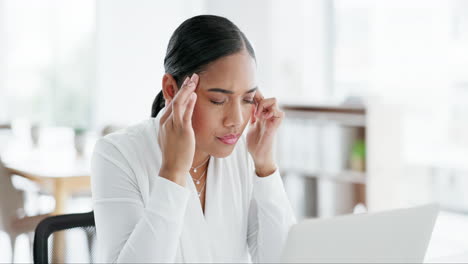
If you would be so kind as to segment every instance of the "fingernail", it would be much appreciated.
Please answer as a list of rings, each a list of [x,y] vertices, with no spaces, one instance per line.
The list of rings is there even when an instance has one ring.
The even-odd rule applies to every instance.
[[[191,79],[188,84],[189,87],[192,88],[195,86],[195,81],[194,83]]]
[[[183,85],[187,84],[187,83],[190,78],[191,77],[187,76],[184,81],[183,84]]]
[[[191,78],[191,81],[195,82],[198,78],[198,75],[195,73],[194,72]]]

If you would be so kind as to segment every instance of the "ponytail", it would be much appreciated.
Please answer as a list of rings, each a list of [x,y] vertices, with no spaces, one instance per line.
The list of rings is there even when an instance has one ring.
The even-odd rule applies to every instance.
[[[155,118],[160,111],[165,107],[165,101],[162,90],[161,90],[155,98],[152,105],[151,116],[153,118]]]

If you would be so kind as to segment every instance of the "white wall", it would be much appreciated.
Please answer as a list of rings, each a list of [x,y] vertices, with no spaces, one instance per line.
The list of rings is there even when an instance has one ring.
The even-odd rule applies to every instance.
[[[271,30],[269,2],[265,0],[256,2],[242,1],[204,1],[188,2],[180,0],[176,1],[144,1],[115,0],[111,1],[97,1],[97,79],[95,119],[95,124],[99,127],[112,123],[125,125],[135,123],[149,117],[152,101],[161,88],[161,82],[164,71],[163,63],[168,41],[172,33],[180,23],[192,16],[205,13],[225,16],[239,26],[246,34],[255,47],[259,64],[258,71],[258,77],[260,85],[268,94],[271,90]],[[244,12],[247,6],[256,12]]]
[[[94,122],[96,126],[101,127],[107,124],[119,124],[126,125],[136,123],[150,116],[152,100],[161,89],[161,82],[164,71],[163,63],[168,41],[172,33],[179,24],[188,17],[196,14],[200,9],[200,2],[188,2],[180,0],[170,1],[155,1],[105,0],[97,2],[97,87],[95,96],[96,114]]]
[[[376,210],[409,206],[433,201],[434,197],[431,187],[431,167],[436,164],[419,164],[408,158],[410,153],[419,158],[425,156],[436,157],[435,152],[440,152],[438,132],[447,130],[448,126],[440,121],[450,114],[450,102],[449,104],[451,68],[448,50],[451,39],[451,23],[450,6],[446,1],[440,0],[422,1],[399,1],[380,1],[374,7],[373,24],[373,49],[371,50],[373,59],[372,92],[375,96],[368,99],[368,168],[369,182],[368,189],[369,209]],[[441,140],[443,146],[448,146],[449,138],[445,137]],[[430,121],[424,123],[425,118]],[[410,119],[415,114],[416,118]]]
[[[95,125],[100,126],[110,123],[131,124],[149,117],[152,101],[161,88],[161,79],[164,72],[163,62],[167,44],[172,33],[179,24],[191,16],[202,14],[211,14],[225,16],[236,24],[246,35],[254,47],[257,56],[258,84],[266,97],[291,98],[313,101],[324,99],[329,88],[326,72],[326,32],[324,11],[326,0],[315,1],[297,0],[290,2],[263,0],[255,1],[242,0],[236,1],[225,0],[171,1],[155,1],[105,0],[97,2],[97,84]],[[305,21],[309,26],[304,27]]]
[[[328,11],[330,0],[292,0],[288,1],[276,0],[264,0],[254,1],[242,0],[238,1],[218,0],[206,0],[205,8],[208,12],[227,17],[239,26],[253,44],[256,52],[258,64],[258,79],[259,85],[266,96],[280,98],[282,102],[312,102],[327,99],[331,91],[331,76],[329,54],[331,47],[328,36],[332,29],[328,23],[330,19]]]
[[[332,45],[330,37],[332,33],[331,14],[331,0],[291,0],[287,1],[279,0],[273,0],[271,27],[273,31],[272,42],[268,44],[272,47],[273,68],[272,81],[276,96],[281,97],[283,102],[312,103],[329,99],[332,88],[332,64],[331,55]]]
[[[230,20],[240,28],[248,38],[255,50],[257,61],[257,79],[259,87],[265,96],[272,97],[273,77],[273,56],[272,49],[273,35],[272,12],[272,5],[273,1],[267,0],[250,1],[246,0],[233,1],[227,0],[205,0],[205,11],[210,14],[224,16]]]
[[[367,173],[368,177],[367,186],[367,191],[368,207],[370,211],[375,211],[419,205],[425,203],[434,202],[431,186],[430,169],[422,166],[413,165],[407,162],[404,153],[405,148],[404,127],[404,121],[407,114],[407,108],[399,104],[389,103],[374,98],[374,100],[369,101],[367,111],[367,137],[366,141],[367,151]]]

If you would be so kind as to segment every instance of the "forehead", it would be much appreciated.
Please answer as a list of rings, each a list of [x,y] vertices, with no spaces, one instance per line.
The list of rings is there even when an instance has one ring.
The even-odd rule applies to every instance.
[[[233,91],[234,92],[244,92],[256,86],[256,64],[254,59],[246,52],[242,51],[228,56],[223,57],[209,64],[204,71],[200,73],[200,80],[199,87],[204,90],[207,90],[211,88],[220,88]]]

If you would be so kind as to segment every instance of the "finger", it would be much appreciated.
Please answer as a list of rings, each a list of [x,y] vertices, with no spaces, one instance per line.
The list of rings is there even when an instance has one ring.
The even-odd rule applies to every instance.
[[[163,114],[160,119],[160,124],[164,124],[168,118],[169,116],[172,112],[172,102],[174,101],[175,97],[167,104],[165,108],[166,108]],[[186,78],[181,86],[182,87],[187,84],[187,83],[190,79],[191,78],[187,77]]]
[[[254,99],[257,103],[258,102],[264,99],[264,97],[262,93],[258,88],[255,92]]]
[[[269,99],[264,99],[260,102],[259,103],[258,108],[257,106],[256,117],[258,117],[259,118],[263,116],[263,111],[268,112],[272,110],[270,108],[274,105],[276,105],[276,98],[267,98]]]
[[[250,117],[251,119],[251,124],[255,123],[256,121],[255,113],[256,113],[257,106],[254,104],[252,108]]]
[[[260,102],[264,99],[264,97],[260,90],[258,89],[257,89],[254,96],[255,106],[256,104],[256,110],[255,115],[257,114],[258,106]]]
[[[164,124],[172,112],[172,102],[174,101],[171,101],[165,108],[165,110],[162,115],[160,119],[160,125]]]
[[[195,104],[197,100],[197,94],[193,92],[189,97],[189,101],[187,105],[186,111],[185,111],[183,120],[185,125],[191,125],[192,116]]]
[[[279,111],[277,115],[275,115],[272,121],[273,123],[274,121],[277,125],[277,128],[281,123],[282,121],[285,117],[285,113],[283,111]]]
[[[277,104],[273,104],[268,111],[263,113],[263,115],[265,119],[269,119],[274,116],[274,117],[278,118],[280,116],[279,113],[281,112]]]
[[[275,122],[279,125],[281,123],[285,116],[285,113],[281,111],[280,111],[274,115],[271,119],[272,122]]]
[[[264,115],[265,119],[269,119],[276,114],[274,111],[272,111],[268,113],[264,113]]]
[[[191,93],[196,87],[196,82],[198,78],[198,75],[194,74],[190,77],[187,77],[184,82],[181,86],[179,91],[178,92],[175,96],[173,100],[176,101],[180,102],[183,104],[187,102],[187,100]]]
[[[182,125],[183,120],[183,116],[185,112],[190,94],[194,91],[196,86],[196,82],[198,81],[198,76],[197,74],[193,74],[188,83],[184,86],[183,86],[174,99],[174,104],[173,108],[174,116],[174,120],[176,124]]]
[[[188,103],[188,100],[191,94],[196,88],[198,83],[199,77],[195,72],[191,77],[186,77],[189,78],[182,86],[180,91],[177,96],[178,96],[180,101],[184,104]]]
[[[283,113],[285,112],[279,111],[277,112],[273,112],[269,113],[265,119],[267,120],[274,119],[283,119],[285,114]]]

